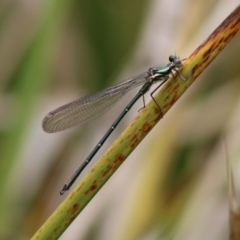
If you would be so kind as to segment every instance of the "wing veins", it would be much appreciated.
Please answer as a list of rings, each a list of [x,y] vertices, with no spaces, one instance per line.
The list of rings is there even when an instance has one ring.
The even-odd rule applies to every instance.
[[[83,97],[60,107],[50,112],[43,120],[43,129],[47,132],[56,132],[88,122],[101,115],[107,111],[116,104],[118,100],[122,97],[130,90],[142,84],[146,81],[146,77],[148,76],[147,71],[133,78],[127,80],[116,85],[107,88],[100,91]]]

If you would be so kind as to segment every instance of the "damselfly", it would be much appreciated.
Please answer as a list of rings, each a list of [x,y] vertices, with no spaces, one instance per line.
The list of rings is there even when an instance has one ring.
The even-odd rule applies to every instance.
[[[121,113],[89,155],[69,180],[65,183],[63,188],[60,193],[61,195],[70,188],[80,174],[99,150],[107,139],[136,101],[146,93],[154,83],[161,81],[161,83],[151,94],[152,99],[156,102],[153,96],[154,92],[168,80],[170,76],[174,74],[174,70],[184,82],[186,79],[178,72],[178,68],[182,67],[184,59],[180,59],[174,55],[170,55],[168,64],[149,68],[147,71],[137,76],[93,94],[86,96],[62,106],[48,113],[44,119],[42,124],[44,131],[51,133],[61,131],[89,121],[109,110],[118,100],[130,90],[141,85],[143,85],[135,96]],[[158,106],[160,110],[162,109]],[[145,107],[145,100],[144,105]]]

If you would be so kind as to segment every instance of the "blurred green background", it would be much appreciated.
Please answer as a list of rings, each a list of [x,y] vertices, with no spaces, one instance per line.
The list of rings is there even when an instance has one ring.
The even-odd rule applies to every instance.
[[[191,54],[226,17],[238,5],[238,1],[225,1],[215,0],[194,2],[189,0],[129,1],[16,1],[12,0],[0,2],[0,178],[0,240],[29,239],[39,228],[68,194],[60,197],[59,192],[66,181],[89,153],[137,90],[133,90],[110,111],[104,115],[91,122],[64,132],[53,134],[46,134],[41,128],[41,121],[48,112],[68,102],[143,72],[152,66],[168,62],[168,56],[175,53],[183,58]],[[226,158],[221,142],[222,136],[226,139],[233,167],[236,185],[240,184],[239,172],[240,156],[240,93],[240,38],[238,34],[157,126],[143,141],[60,238],[65,239],[107,240],[112,239],[182,239],[228,239],[228,202],[226,172]],[[101,154],[131,121],[143,105],[140,100],[125,118],[109,139],[93,162],[98,158]]]

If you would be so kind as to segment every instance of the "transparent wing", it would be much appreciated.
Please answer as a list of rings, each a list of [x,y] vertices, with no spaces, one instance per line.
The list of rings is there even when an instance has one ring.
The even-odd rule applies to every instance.
[[[146,80],[146,78],[149,73],[145,72],[131,79],[129,79],[121,83],[114,86],[109,87],[103,90],[81,98],[60,107],[50,112],[46,116],[43,120],[42,125],[44,131],[51,133],[61,131],[74,126],[90,121],[109,110],[120,98],[130,90],[134,88],[143,84]]]

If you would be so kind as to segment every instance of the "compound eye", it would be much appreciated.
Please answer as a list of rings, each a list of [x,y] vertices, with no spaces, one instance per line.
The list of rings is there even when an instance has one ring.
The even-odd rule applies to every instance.
[[[169,57],[169,61],[172,62],[176,61],[174,60],[178,58],[174,55],[170,55]]]

